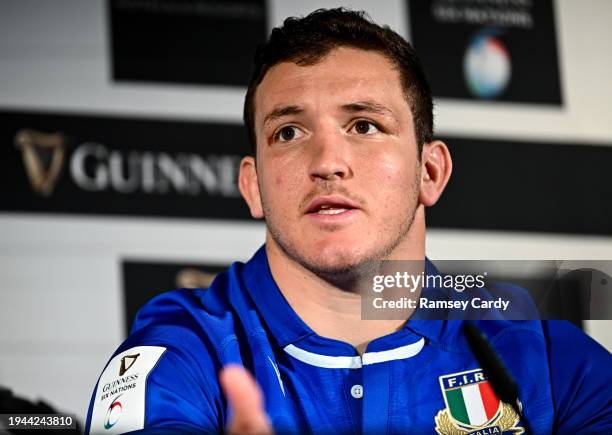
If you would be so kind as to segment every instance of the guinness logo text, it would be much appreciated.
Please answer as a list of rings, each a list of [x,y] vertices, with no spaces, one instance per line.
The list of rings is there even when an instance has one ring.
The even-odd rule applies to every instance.
[[[237,173],[241,156],[235,155],[201,155],[193,153],[179,153],[173,154],[157,151],[123,150],[111,149],[102,144],[94,142],[86,142],[77,146],[69,157],[69,173],[72,181],[79,189],[90,192],[114,192],[122,194],[140,193],[161,195],[174,193],[182,195],[195,196],[204,193],[212,196],[233,197],[240,197],[237,185]],[[66,136],[60,133],[47,134],[30,129],[21,129],[15,136],[15,144],[21,151],[28,178],[34,191],[45,196],[51,195],[61,173],[66,157]]]

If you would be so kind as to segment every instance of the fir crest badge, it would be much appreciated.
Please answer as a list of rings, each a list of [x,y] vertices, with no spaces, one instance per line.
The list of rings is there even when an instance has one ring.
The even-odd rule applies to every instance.
[[[441,435],[459,435],[520,434],[524,433],[524,427],[517,426],[520,418],[510,405],[501,401],[494,392],[482,369],[473,370],[440,376],[439,381],[446,408],[439,411],[435,417],[436,432]]]

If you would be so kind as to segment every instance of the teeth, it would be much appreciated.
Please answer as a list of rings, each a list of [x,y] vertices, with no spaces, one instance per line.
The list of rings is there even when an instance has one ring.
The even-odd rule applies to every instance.
[[[344,212],[348,210],[344,208],[322,208],[326,206],[324,206],[316,213],[321,214],[332,215],[336,215]]]

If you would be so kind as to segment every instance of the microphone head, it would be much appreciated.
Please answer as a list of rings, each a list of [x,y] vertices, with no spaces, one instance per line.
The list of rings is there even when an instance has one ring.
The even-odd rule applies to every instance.
[[[514,406],[518,400],[519,391],[517,383],[489,341],[481,330],[474,323],[465,321],[464,325],[464,329],[467,341],[473,353],[487,375],[489,381],[495,392],[502,401]]]

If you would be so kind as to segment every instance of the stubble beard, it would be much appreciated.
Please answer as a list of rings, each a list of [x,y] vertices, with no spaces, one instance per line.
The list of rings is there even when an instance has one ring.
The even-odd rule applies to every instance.
[[[353,258],[352,253],[342,253],[335,257],[333,264],[328,264],[303,254],[298,245],[298,241],[286,236],[272,217],[271,210],[262,195],[262,204],[264,212],[264,218],[269,232],[273,240],[287,257],[304,268],[320,278],[341,288],[350,287],[362,277],[368,276],[378,270],[382,261],[387,260],[396,249],[408,236],[414,222],[418,205],[418,173],[413,179],[409,194],[410,198],[407,206],[404,210],[405,219],[400,219],[397,225],[383,228],[380,234],[397,234],[397,236],[388,240],[382,246],[374,247],[357,259]]]

